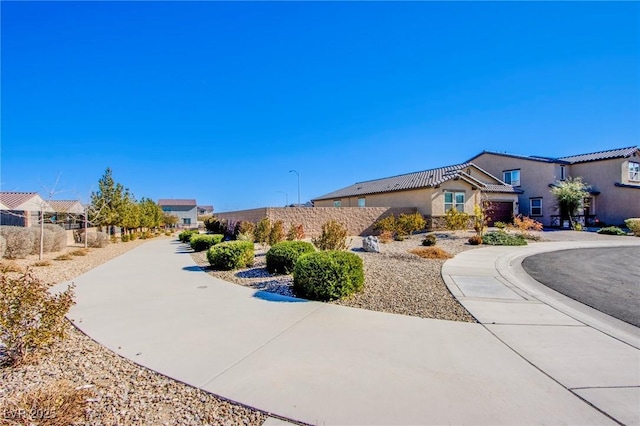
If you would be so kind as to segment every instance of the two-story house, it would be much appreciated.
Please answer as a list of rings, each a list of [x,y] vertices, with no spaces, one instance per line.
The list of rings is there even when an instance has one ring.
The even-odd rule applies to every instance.
[[[178,217],[178,226],[185,228],[197,228],[197,204],[195,199],[159,199],[157,203],[165,214],[172,215]]]
[[[587,223],[596,219],[607,224],[622,225],[625,219],[632,217],[640,217],[640,150],[636,146],[558,158],[516,155],[489,151],[484,151],[469,160],[483,169],[521,190],[518,196],[519,212],[535,219],[547,226],[560,226],[560,214],[555,197],[549,192],[552,186],[570,177],[574,178],[581,177],[590,187],[590,197],[586,200],[580,213]]]

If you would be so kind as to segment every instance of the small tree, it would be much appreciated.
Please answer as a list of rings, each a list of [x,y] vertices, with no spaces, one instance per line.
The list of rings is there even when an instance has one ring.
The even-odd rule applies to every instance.
[[[562,221],[568,219],[571,227],[574,228],[573,217],[580,206],[585,205],[585,200],[589,195],[590,184],[589,185],[582,181],[582,178],[578,177],[576,178],[569,178],[564,181],[558,182],[552,187],[550,191],[556,199],[559,207]]]
[[[262,218],[257,224],[255,228],[254,233],[255,242],[265,245],[268,243],[270,237],[271,231],[271,220],[267,217]]]
[[[279,221],[274,222],[271,228],[269,236],[269,245],[272,246],[284,240],[285,236],[284,225],[282,220],[277,220]]]

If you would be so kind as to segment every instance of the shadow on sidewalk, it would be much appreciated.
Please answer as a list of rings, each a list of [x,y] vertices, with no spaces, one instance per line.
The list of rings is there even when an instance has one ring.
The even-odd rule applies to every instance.
[[[310,301],[303,299],[287,296],[282,295],[265,291],[258,291],[254,293],[253,297],[256,298],[271,302],[286,303],[307,303]]]

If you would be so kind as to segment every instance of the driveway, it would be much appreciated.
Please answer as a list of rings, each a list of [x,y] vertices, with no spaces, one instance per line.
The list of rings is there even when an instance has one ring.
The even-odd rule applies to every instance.
[[[571,298],[628,323],[640,327],[640,253],[640,247],[604,247],[598,248],[577,249],[538,254],[524,259],[522,265],[526,272],[541,283]]]

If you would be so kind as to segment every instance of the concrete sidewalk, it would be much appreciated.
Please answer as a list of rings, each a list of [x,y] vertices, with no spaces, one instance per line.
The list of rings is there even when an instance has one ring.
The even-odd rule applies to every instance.
[[[612,424],[637,420],[638,403],[630,400],[640,385],[640,355],[637,347],[616,339],[570,316],[555,319],[561,313],[543,303],[534,301],[504,278],[504,251],[488,259],[491,249],[479,249],[463,253],[445,264],[447,284],[480,293],[460,293],[461,300],[484,323],[474,324],[422,319],[287,298],[224,282],[201,272],[180,243],[157,239],[143,245],[75,279],[77,303],[69,315],[80,329],[108,348],[140,364],[191,385],[283,417],[314,424],[570,424]],[[529,309],[537,305],[524,325],[513,325],[522,313],[508,309],[505,299]],[[559,347],[568,346],[568,350],[581,343],[588,344],[587,351],[557,358]],[[495,287],[492,277],[506,288],[497,299],[492,289],[487,299],[480,282]],[[561,322],[550,335],[539,330],[543,321]],[[617,325],[606,323],[633,343],[638,329],[618,331]],[[491,326],[479,311],[500,316]],[[617,404],[608,401],[611,396],[629,401]],[[492,303],[496,310],[471,306]]]

